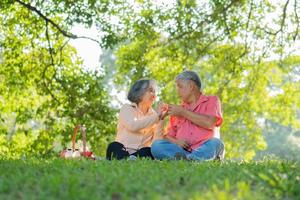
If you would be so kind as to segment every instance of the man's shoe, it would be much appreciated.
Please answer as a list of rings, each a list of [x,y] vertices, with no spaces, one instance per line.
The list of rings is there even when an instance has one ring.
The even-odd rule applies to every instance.
[[[216,160],[220,161],[224,160],[225,156],[225,147],[219,154],[216,158]]]

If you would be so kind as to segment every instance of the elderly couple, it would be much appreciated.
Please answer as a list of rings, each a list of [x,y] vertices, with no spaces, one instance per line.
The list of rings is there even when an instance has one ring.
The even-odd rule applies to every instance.
[[[109,160],[141,157],[146,158],[163,160],[164,159],[175,159],[194,160],[198,161],[209,160],[222,159],[224,154],[224,145],[221,140],[215,137],[215,132],[222,123],[222,115],[220,102],[217,96],[206,96],[201,91],[201,83],[200,79],[196,73],[192,71],[184,71],[175,78],[178,95],[182,101],[182,105],[163,104],[158,106],[157,112],[151,107],[156,98],[155,81],[151,80],[140,80],[133,84],[128,94],[128,99],[131,103],[123,106],[120,111],[117,129],[117,135],[115,141],[108,145],[106,157]],[[167,115],[171,116],[166,133],[164,133],[164,119]]]

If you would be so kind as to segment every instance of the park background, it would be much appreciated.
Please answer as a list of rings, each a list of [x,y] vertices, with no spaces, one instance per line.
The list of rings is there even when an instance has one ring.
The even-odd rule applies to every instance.
[[[87,127],[88,143],[91,150],[99,157],[103,157],[108,143],[113,141],[115,135],[118,109],[126,100],[126,93],[133,82],[141,78],[152,78],[157,81],[159,88],[158,99],[168,103],[179,103],[174,82],[176,75],[186,69],[196,71],[202,81],[204,94],[216,95],[221,99],[224,121],[221,130],[221,137],[226,146],[226,162],[224,171],[219,169],[220,165],[203,164],[202,169],[204,174],[206,168],[215,167],[225,174],[240,169],[246,169],[249,176],[258,169],[251,166],[261,161],[262,171],[273,165],[274,172],[256,176],[263,182],[269,183],[269,193],[261,192],[262,185],[254,186],[246,181],[233,186],[233,189],[228,186],[234,179],[221,179],[207,196],[219,193],[238,196],[240,190],[251,197],[253,191],[260,191],[261,197],[295,198],[299,193],[299,175],[293,174],[299,169],[300,149],[300,22],[300,2],[296,0],[205,0],[201,1],[191,0],[164,1],[138,0],[77,0],[44,0],[1,0],[0,5],[0,159],[1,163],[0,194],[7,198],[14,197],[14,189],[2,185],[17,185],[22,183],[12,177],[14,173],[8,174],[5,169],[15,166],[14,171],[20,170],[26,162],[31,170],[41,169],[48,162],[52,162],[54,169],[64,166],[64,161],[56,160],[60,151],[70,146],[71,135],[75,124],[83,124]],[[104,188],[110,199],[131,198],[133,194],[141,194],[134,190],[122,195]],[[277,192],[272,193],[273,183],[277,187],[284,176],[290,181],[280,186]],[[82,162],[65,161],[69,171]],[[159,190],[157,198],[165,197],[174,199],[172,195]],[[187,170],[190,165],[179,163],[165,163],[157,165],[180,165]],[[94,165],[95,172],[99,164],[84,161],[84,166]],[[145,167],[143,162],[152,167],[147,161],[137,162],[137,167]],[[188,192],[183,190],[179,197],[187,197]],[[239,168],[239,163],[251,163],[243,167]],[[28,180],[35,181],[34,176],[28,175]],[[116,172],[120,164],[114,161]],[[130,169],[130,164],[125,163],[123,167]],[[8,182],[8,176],[17,182]],[[205,185],[207,190],[214,183]],[[179,184],[185,183],[184,179],[180,179]],[[47,192],[42,194],[49,197]]]

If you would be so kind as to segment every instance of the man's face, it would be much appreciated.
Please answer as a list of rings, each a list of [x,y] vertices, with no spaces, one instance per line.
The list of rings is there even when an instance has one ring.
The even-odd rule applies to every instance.
[[[187,101],[192,93],[192,83],[191,85],[190,81],[182,80],[178,79],[177,81],[176,79],[176,86],[177,92],[179,96],[182,101]]]

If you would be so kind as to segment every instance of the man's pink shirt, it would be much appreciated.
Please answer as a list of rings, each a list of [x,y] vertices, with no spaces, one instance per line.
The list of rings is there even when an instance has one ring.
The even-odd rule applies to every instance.
[[[206,141],[210,139],[214,136],[214,130],[201,127],[182,117],[171,116],[167,134],[178,139],[182,139],[187,141],[191,146],[189,150],[194,150],[198,148],[202,144]],[[189,104],[183,103],[181,106],[190,111],[200,114],[211,116],[213,116],[217,118],[215,126],[217,127],[221,126],[223,120],[220,101],[217,96],[206,96],[201,94],[198,101],[195,106],[191,107]]]

